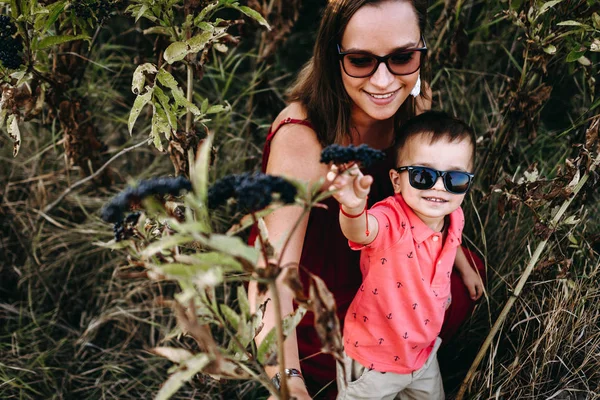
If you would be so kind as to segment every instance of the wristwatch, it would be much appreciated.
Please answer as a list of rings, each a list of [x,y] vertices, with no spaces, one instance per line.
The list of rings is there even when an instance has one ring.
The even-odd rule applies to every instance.
[[[302,379],[304,382],[304,379],[301,372],[297,369],[293,368],[289,368],[289,369],[285,368],[285,373],[287,377],[298,377]],[[281,384],[281,375],[279,372],[272,378],[272,382],[277,389],[278,390],[280,390]]]

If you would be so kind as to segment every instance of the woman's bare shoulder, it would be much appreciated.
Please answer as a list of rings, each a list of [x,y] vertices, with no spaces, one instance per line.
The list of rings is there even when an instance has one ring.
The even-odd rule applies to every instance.
[[[322,148],[319,142],[315,131],[310,127],[300,124],[288,124],[281,126],[272,140],[270,154],[266,172],[277,175],[284,175],[300,179],[311,181],[316,181],[322,176],[326,170],[325,166],[319,163]],[[278,116],[273,123],[273,127],[278,126],[284,119],[289,118],[302,120],[306,118],[306,112],[303,106],[298,103],[290,103]]]

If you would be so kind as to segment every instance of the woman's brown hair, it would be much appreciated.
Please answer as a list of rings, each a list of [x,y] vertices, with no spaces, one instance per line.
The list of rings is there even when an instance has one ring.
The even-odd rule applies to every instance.
[[[347,25],[354,14],[362,7],[366,5],[374,5],[390,1],[410,1],[416,13],[422,36],[425,30],[427,14],[427,0],[330,0],[324,11],[311,60],[305,65],[288,94],[288,101],[298,101],[304,105],[307,111],[307,118],[315,128],[318,139],[323,146],[341,142],[351,138],[350,132],[351,100],[347,94],[342,82],[337,49]],[[414,98],[410,95],[397,112],[395,118],[397,130],[401,123],[414,115]],[[421,62],[422,82],[426,73],[427,59],[426,55]]]

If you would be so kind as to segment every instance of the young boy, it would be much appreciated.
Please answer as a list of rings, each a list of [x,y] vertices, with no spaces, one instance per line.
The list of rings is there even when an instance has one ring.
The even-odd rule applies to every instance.
[[[345,363],[345,377],[338,375],[339,399],[392,399],[400,394],[399,398],[424,399],[445,399],[436,353],[441,341],[438,337],[446,309],[450,302],[450,277],[464,225],[464,216],[460,206],[472,182],[475,151],[475,137],[473,131],[464,123],[442,112],[429,111],[408,121],[399,133],[396,145],[398,168],[389,171],[395,194],[366,210],[367,197],[372,181],[371,176],[364,176],[356,166],[334,179],[331,189],[338,189],[334,195],[340,204],[340,225],[352,249],[361,250],[361,267],[363,282],[346,315],[344,331]],[[461,262],[464,282],[481,282],[476,272]],[[344,378],[349,385],[344,389]]]

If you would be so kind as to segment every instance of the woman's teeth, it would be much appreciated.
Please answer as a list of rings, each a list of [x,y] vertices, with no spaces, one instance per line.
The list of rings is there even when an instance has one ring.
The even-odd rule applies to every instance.
[[[369,95],[377,99],[385,99],[390,97],[396,92],[393,92],[391,93],[379,95],[369,93]]]

